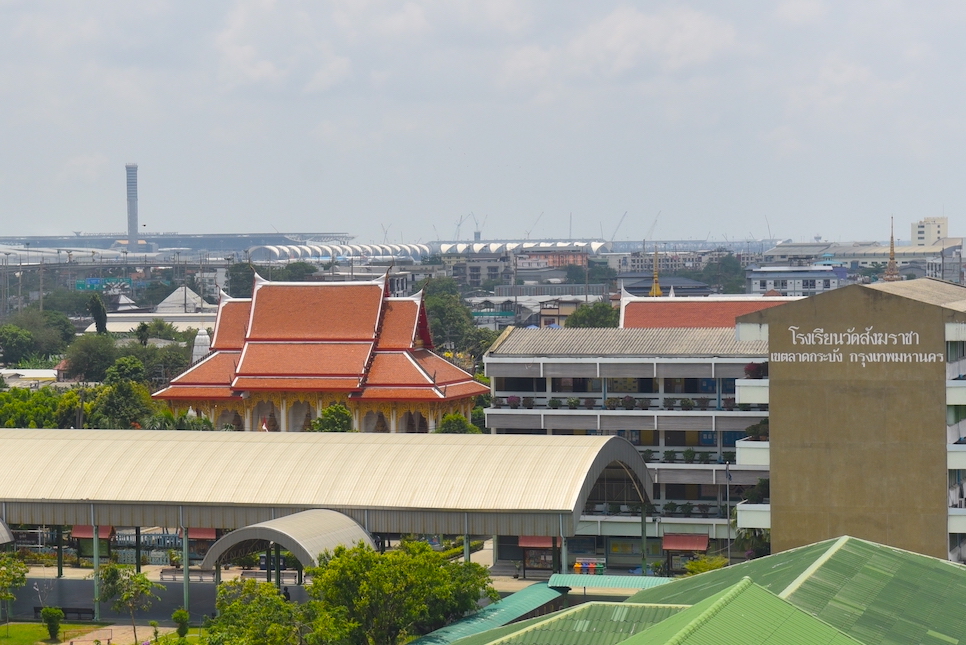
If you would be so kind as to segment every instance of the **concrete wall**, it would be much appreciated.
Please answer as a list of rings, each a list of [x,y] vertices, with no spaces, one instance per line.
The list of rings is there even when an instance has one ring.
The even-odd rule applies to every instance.
[[[769,310],[770,392],[771,411],[770,432],[772,549],[776,552],[846,534],[942,558],[948,555],[946,487],[945,369],[944,358],[946,311],[939,307],[855,285]],[[842,341],[842,337],[832,337],[832,344],[804,344],[791,327],[800,334],[820,329],[827,333],[862,333],[871,327],[871,333],[918,334],[888,341],[886,345]],[[862,362],[860,353],[915,354],[909,362]],[[813,359],[820,353],[833,358],[827,362],[801,362],[803,352]],[[925,355],[935,362],[918,362]]]

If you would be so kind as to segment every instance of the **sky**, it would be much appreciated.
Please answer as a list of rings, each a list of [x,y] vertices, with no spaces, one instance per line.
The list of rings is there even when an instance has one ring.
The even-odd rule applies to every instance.
[[[470,239],[478,221],[484,238],[722,239],[775,237],[803,241],[818,235],[833,241],[888,239],[889,216],[895,216],[897,239],[909,238],[909,223],[927,216],[948,216],[952,235],[966,235],[966,121],[964,111],[966,3],[932,2],[655,2],[476,0],[225,2],[142,0],[137,2],[0,0],[0,232],[9,236],[121,231],[126,228],[125,162],[138,162],[141,230],[178,233],[348,231],[361,243]]]

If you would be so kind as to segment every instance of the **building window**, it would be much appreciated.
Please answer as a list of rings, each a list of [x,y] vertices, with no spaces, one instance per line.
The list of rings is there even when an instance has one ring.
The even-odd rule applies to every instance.
[[[826,289],[830,289],[831,287],[831,280],[827,279],[823,281],[823,288]]]
[[[787,280],[779,280],[781,281],[776,281],[776,287],[780,289],[787,289]]]
[[[816,281],[813,279],[806,279],[802,281],[802,289],[816,289]]]
[[[759,283],[759,288],[763,290],[767,290],[767,281],[765,280],[760,280]]]

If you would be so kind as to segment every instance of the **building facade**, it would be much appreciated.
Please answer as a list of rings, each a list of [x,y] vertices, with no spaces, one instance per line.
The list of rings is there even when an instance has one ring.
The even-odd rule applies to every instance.
[[[911,224],[911,233],[910,240],[914,246],[930,246],[936,244],[941,240],[949,235],[948,226],[948,218],[944,217],[928,217]]]
[[[768,380],[737,382],[738,402],[765,401],[771,406],[770,441],[738,449],[738,461],[753,453],[755,463],[768,462],[771,473],[770,504],[739,510],[739,526],[771,528],[773,551],[783,551],[821,539],[850,535],[933,556],[962,560],[961,546],[966,530],[963,483],[966,478],[965,409],[966,395],[966,288],[936,280],[925,279],[851,286],[738,318],[738,338],[768,341]]]
[[[763,295],[770,292],[776,292],[783,296],[809,296],[839,288],[846,283],[846,269],[827,266],[812,266],[792,267],[768,266],[770,267],[749,267],[746,271],[746,293],[750,294]]]

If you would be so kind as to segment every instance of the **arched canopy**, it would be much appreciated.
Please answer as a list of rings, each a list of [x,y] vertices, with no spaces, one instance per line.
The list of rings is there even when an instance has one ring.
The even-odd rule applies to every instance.
[[[14,542],[14,537],[11,531],[7,525],[3,520],[0,520],[0,545],[9,543]]]
[[[370,532],[491,535],[571,535],[598,479],[610,465],[617,463],[645,499],[653,482],[637,449],[622,437],[610,436],[487,435],[330,433],[245,433],[130,430],[76,430],[0,429],[0,445],[18,457],[0,471],[0,501],[7,524],[109,524],[125,526],[174,526],[233,529],[314,508],[334,509],[350,516]]]
[[[216,541],[208,551],[201,565],[201,569],[212,569],[220,560],[228,560],[251,553],[264,551],[270,541],[280,545],[292,553],[304,567],[317,566],[317,556],[340,545],[350,547],[362,542],[374,548],[371,537],[360,525],[351,518],[335,511],[320,509],[313,509],[245,527],[231,532]]]

